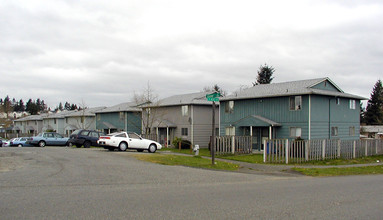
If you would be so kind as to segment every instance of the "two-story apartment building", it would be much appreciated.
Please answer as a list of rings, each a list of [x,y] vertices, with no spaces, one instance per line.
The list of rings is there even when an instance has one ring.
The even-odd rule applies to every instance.
[[[253,148],[259,150],[263,149],[262,143],[264,139],[294,139],[298,138],[307,139],[358,139],[360,127],[360,101],[366,98],[346,93],[328,78],[322,78],[318,79],[314,79],[280,83],[257,85],[241,92],[237,94],[220,99],[220,135],[248,135],[253,136]]]
[[[157,134],[159,143],[166,145],[170,145],[172,141],[175,137],[179,137],[183,139],[188,140],[194,145],[198,145],[202,147],[208,147],[210,139],[212,127],[212,102],[207,101],[206,96],[207,92],[198,92],[189,94],[177,95],[162,99],[157,103],[142,107],[143,129],[143,133],[149,133],[149,132]],[[218,129],[218,107],[216,110],[217,119],[215,125]]]
[[[96,129],[102,131],[106,134],[118,131],[128,131],[135,132],[139,134],[141,133],[141,109],[137,107],[137,104],[133,102],[125,102],[127,103],[122,103],[114,106],[105,108],[101,110],[95,111],[96,117]]]

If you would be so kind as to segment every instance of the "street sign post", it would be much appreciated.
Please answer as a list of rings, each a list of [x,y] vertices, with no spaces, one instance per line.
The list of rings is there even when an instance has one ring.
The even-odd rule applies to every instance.
[[[214,93],[206,95],[207,101],[212,101],[212,135],[210,147],[211,147],[212,164],[213,165],[215,165],[215,135],[216,137],[215,130],[215,102],[218,102],[221,95],[219,92],[214,92]]]

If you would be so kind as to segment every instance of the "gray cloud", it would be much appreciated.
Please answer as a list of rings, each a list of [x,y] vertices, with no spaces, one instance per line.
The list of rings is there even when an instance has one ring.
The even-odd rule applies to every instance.
[[[275,67],[275,82],[322,77],[328,76],[346,92],[368,97],[374,84],[381,75],[383,49],[381,37],[383,33],[383,4],[379,1],[312,1],[305,3],[294,1],[289,2],[273,0],[265,4],[251,1],[219,1],[207,3],[203,1],[184,2],[168,0],[160,3],[156,1],[131,1],[127,2],[111,1],[56,1],[29,3],[15,1],[7,2],[0,7],[0,72],[2,81],[9,82],[2,85],[0,97],[8,95],[17,98],[43,98],[52,108],[62,101],[80,104],[83,100],[89,106],[108,106],[131,100],[134,92],[142,91],[148,82],[162,98],[176,94],[199,91],[205,86],[217,84],[229,92],[255,81],[257,71],[260,65],[266,63]]]

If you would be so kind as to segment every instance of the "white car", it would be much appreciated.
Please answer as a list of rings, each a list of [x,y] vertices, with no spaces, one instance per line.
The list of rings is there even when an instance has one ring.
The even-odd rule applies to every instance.
[[[148,152],[153,153],[157,150],[161,149],[162,145],[154,141],[142,138],[142,137],[137,134],[133,132],[115,132],[117,133],[112,133],[104,136],[100,136],[99,140],[97,142],[99,145],[111,151],[118,149],[121,151],[125,151],[128,149],[135,149],[139,152],[142,152],[144,150],[148,150]]]

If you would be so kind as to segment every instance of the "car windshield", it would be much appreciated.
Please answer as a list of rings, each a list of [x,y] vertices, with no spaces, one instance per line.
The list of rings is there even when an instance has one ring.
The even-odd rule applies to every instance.
[[[72,135],[76,135],[82,130],[74,130],[76,131],[72,132]]]
[[[43,133],[40,133],[36,136],[43,136]]]

